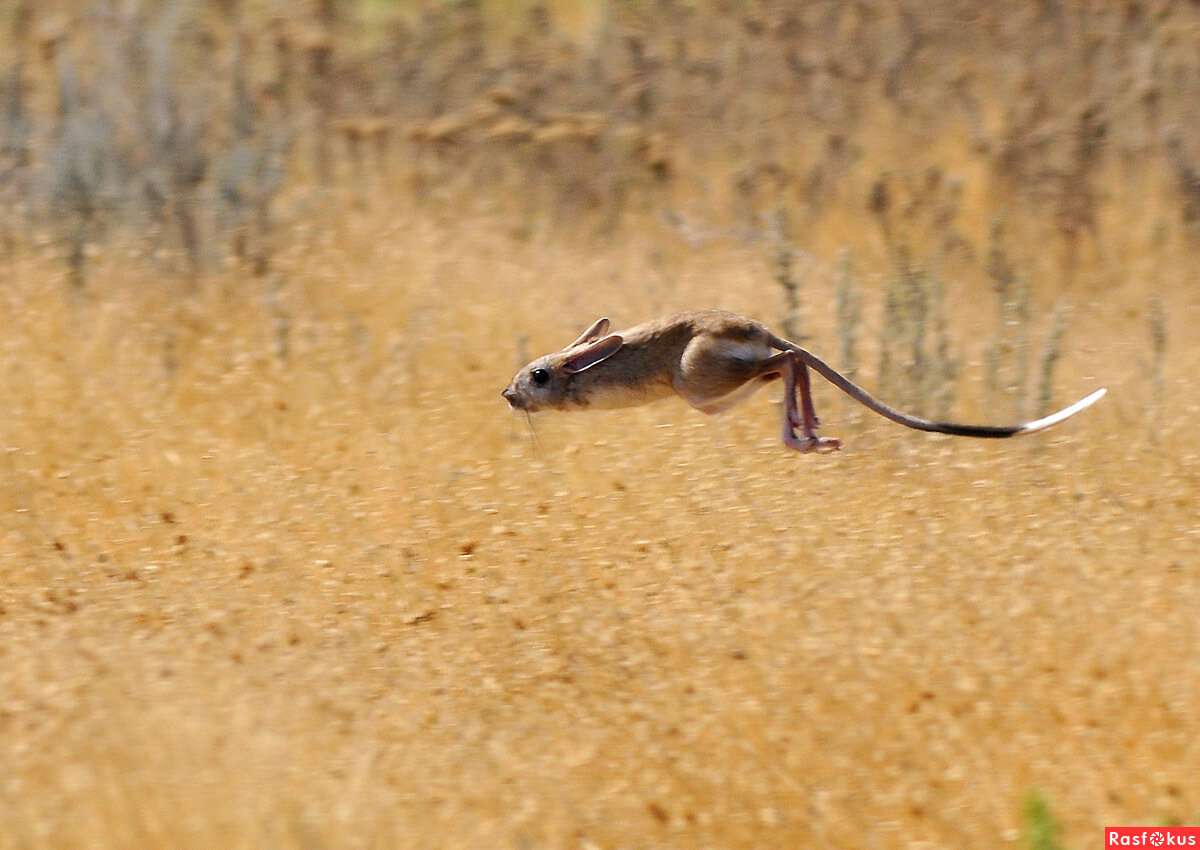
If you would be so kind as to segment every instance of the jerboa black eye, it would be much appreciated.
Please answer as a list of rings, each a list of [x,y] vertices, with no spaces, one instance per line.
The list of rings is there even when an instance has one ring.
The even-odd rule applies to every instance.
[[[549,380],[550,376],[548,370],[541,368],[532,370],[531,374],[531,378],[534,384],[538,386],[544,386]]]

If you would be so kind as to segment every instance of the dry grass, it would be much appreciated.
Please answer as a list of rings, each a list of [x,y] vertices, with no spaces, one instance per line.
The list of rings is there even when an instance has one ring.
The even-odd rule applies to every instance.
[[[1200,624],[1200,459],[1198,233],[1196,10],[1190,5],[989,3],[620,3],[554,0],[549,15],[500,3],[109,3],[22,1],[0,11],[0,833],[0,848],[303,847],[993,847],[1019,844],[1025,820],[1061,821],[1066,847],[1095,846],[1102,825],[1200,819]],[[514,368],[606,313],[620,326],[672,309],[731,308],[781,325],[790,317],[818,353],[853,360],[868,387],[889,362],[889,397],[981,422],[1109,386],[1104,403],[1048,434],[1000,444],[932,437],[871,419],[822,385],[818,408],[842,453],[801,458],[777,444],[777,399],[766,394],[714,421],[677,404],[538,420],[536,441],[498,397]]]
[[[700,303],[774,317],[780,309],[768,252],[725,244],[692,250],[648,233],[606,248],[513,240],[487,219],[446,224],[401,204],[338,216],[335,231],[292,233],[275,282],[222,277],[189,296],[158,286],[112,254],[94,260],[102,298],[71,291],[55,262],[19,254],[0,267],[7,330],[0,345],[0,564],[0,847],[882,847],[1014,845],[1030,789],[1044,793],[1072,846],[1093,846],[1101,825],[1200,815],[1198,563],[1196,411],[1200,352],[1182,330],[1200,320],[1197,294],[1180,286],[1161,294],[1172,331],[1159,443],[1150,442],[1145,285],[1075,302],[1057,401],[1106,383],[1113,393],[1100,407],[1046,436],[999,444],[927,437],[882,423],[849,430],[831,390],[821,389],[827,432],[846,438],[841,454],[801,458],[776,444],[776,405],[765,396],[714,422],[677,404],[540,421],[540,454],[498,396],[519,356],[557,344],[601,311],[621,322]],[[835,349],[834,317],[809,311],[817,349]],[[818,303],[833,304],[834,274],[805,290]],[[968,384],[981,376],[981,351],[968,346]],[[968,330],[977,317],[959,307],[950,318]],[[987,419],[970,397],[954,412]]]

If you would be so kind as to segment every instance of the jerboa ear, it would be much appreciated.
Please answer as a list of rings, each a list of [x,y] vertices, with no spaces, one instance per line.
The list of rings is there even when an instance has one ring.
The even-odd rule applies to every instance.
[[[600,318],[589,327],[582,335],[569,345],[562,350],[566,351],[575,347],[595,340],[607,333],[610,323],[608,318]]]
[[[615,354],[623,344],[623,337],[613,334],[583,347],[567,356],[560,364],[561,371],[568,375],[576,374],[592,367]]]

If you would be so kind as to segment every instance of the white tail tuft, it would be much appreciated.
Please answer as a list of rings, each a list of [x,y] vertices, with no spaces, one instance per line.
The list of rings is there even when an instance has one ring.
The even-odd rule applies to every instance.
[[[1106,394],[1106,388],[1101,388],[1086,397],[1067,407],[1048,416],[1022,425],[1017,433],[1023,434],[1037,432],[1050,427],[1068,418],[1092,405]]]

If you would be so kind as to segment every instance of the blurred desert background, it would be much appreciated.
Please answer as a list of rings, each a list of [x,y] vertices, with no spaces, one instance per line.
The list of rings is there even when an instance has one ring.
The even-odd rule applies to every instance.
[[[1200,822],[1200,402],[1200,7],[1187,2],[814,2],[239,0],[3,1],[0,23],[0,848],[787,848],[1100,847],[1102,826]],[[673,401],[625,411],[521,418],[498,395],[517,367],[607,314],[617,327],[698,306],[744,311],[807,345],[885,399],[924,414],[1000,424],[1032,417],[1106,385],[1104,401],[1049,433],[1012,441],[967,441],[906,431],[815,385],[824,434],[843,439],[841,453],[800,457],[779,445],[777,388],[714,420]]]

